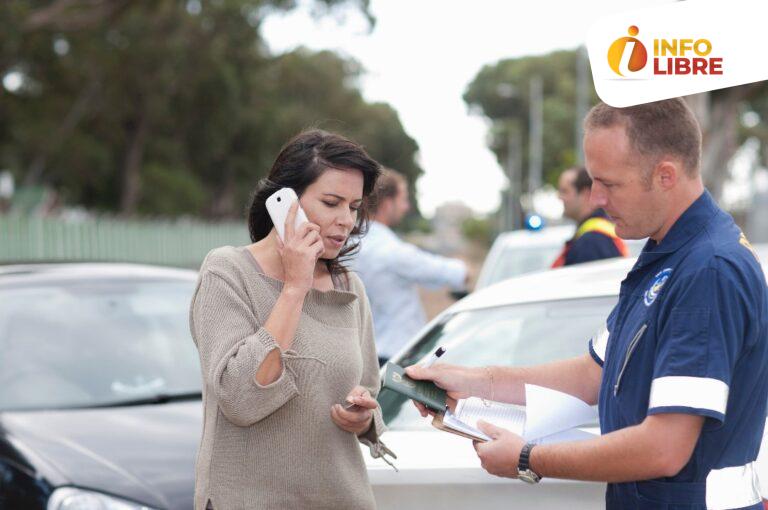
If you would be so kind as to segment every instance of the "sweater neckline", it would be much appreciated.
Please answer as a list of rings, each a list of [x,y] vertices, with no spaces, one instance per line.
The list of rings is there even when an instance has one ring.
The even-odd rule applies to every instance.
[[[320,305],[327,304],[331,305],[348,304],[357,299],[357,294],[351,291],[336,288],[336,283],[334,280],[334,289],[323,291],[312,287],[307,294],[308,300],[305,300],[305,306],[308,301],[320,304]],[[243,256],[249,260],[249,264],[261,278],[267,282],[279,292],[284,288],[284,281],[272,277],[264,273],[263,269],[250,251],[246,246],[242,246],[237,249]]]

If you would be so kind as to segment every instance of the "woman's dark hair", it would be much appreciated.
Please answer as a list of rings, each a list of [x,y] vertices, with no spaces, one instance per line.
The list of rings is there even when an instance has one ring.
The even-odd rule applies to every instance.
[[[359,210],[356,223],[345,245],[335,259],[325,261],[331,274],[339,274],[347,271],[343,263],[360,249],[358,239],[366,232],[368,224],[368,197],[372,194],[382,166],[369,156],[362,146],[340,135],[316,129],[302,132],[290,140],[281,150],[272,166],[267,178],[260,181],[253,196],[248,215],[248,224],[251,240],[256,242],[266,237],[274,226],[266,208],[266,199],[275,192],[284,187],[292,188],[300,198],[308,186],[315,182],[325,170],[332,168],[342,170],[359,170],[363,176],[363,201]]]

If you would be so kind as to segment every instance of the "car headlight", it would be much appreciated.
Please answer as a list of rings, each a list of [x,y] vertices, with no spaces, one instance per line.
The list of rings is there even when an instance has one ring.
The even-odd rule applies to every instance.
[[[47,510],[153,510],[149,507],[96,492],[69,487],[63,487],[55,490],[48,499]]]

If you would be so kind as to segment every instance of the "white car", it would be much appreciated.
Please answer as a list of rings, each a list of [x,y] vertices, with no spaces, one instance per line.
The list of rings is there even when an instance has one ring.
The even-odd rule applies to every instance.
[[[392,358],[393,362],[406,366],[419,362],[441,345],[448,349],[441,361],[470,366],[499,365],[514,366],[533,365],[588,353],[588,340],[603,323],[617,300],[620,283],[634,263],[634,259],[612,259],[512,278],[472,294],[437,316],[402,350]],[[391,392],[384,391],[379,398],[389,430],[382,439],[397,455],[397,472],[380,460],[367,457],[368,469],[379,509],[421,509],[434,506],[447,510],[480,506],[484,509],[508,509],[512,503],[519,508],[567,508],[571,510],[604,508],[605,484],[561,480],[545,479],[536,487],[519,481],[499,478],[484,472],[469,440],[434,429],[425,418],[420,416],[411,402]],[[764,435],[762,452],[758,462],[758,472],[768,489],[768,461]],[[599,434],[598,423],[593,423],[581,429]]]
[[[474,290],[478,290],[505,279],[527,273],[549,268],[561,250],[565,242],[573,236],[576,228],[572,225],[551,226],[537,231],[523,230],[518,230],[500,233],[495,240],[486,258],[479,274]]]
[[[768,262],[768,243],[761,243],[753,245],[753,247],[759,259],[764,266],[765,267]]]
[[[506,279],[524,274],[542,270],[549,269],[563,248],[565,242],[572,238],[576,228],[572,225],[562,225],[549,227],[537,231],[519,230],[499,234],[492,246],[481,269],[475,288],[475,291]],[[645,240],[639,241],[626,241],[631,254],[636,257],[645,245]]]

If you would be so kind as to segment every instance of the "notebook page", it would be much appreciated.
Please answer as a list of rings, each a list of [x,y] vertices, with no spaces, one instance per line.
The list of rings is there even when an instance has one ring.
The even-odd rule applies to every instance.
[[[452,429],[474,436],[482,438],[489,442],[491,438],[479,430],[461,421],[448,409],[443,416],[443,424]]]
[[[486,405],[483,400],[477,397],[470,397],[470,398],[459,400],[456,410],[455,417],[465,424],[477,429],[477,421],[482,420],[495,425],[499,427],[507,429],[519,435],[522,435],[525,427],[526,417],[526,412],[524,407],[515,405],[491,401],[485,401],[490,405]]]

